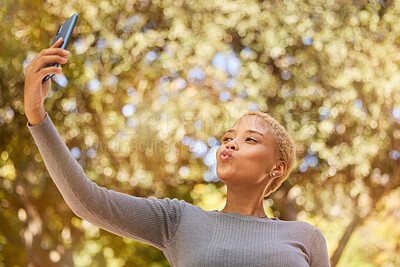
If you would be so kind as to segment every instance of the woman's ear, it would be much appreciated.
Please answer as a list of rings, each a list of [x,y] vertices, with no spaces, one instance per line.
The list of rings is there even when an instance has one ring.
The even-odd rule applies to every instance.
[[[272,176],[275,178],[275,177],[277,178],[283,176],[285,174],[287,167],[287,166],[286,162],[282,161],[278,161],[272,169],[271,172],[272,173],[276,174]]]

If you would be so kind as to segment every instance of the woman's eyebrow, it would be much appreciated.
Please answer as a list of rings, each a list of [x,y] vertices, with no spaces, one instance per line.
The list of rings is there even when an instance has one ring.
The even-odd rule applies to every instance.
[[[253,133],[261,135],[263,137],[265,136],[259,132],[255,130],[246,130],[245,132]],[[229,130],[224,134],[231,132],[236,132],[236,130]]]

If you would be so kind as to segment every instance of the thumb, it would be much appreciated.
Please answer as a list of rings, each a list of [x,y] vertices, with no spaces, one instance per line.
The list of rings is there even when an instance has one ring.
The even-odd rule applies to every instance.
[[[41,93],[40,91],[42,98],[43,103],[47,97],[48,94],[51,86],[51,79],[47,80],[44,84],[43,82],[42,87]]]
[[[44,99],[46,97],[48,92],[50,88],[51,83],[51,79],[49,79],[44,83],[42,84],[43,94]]]

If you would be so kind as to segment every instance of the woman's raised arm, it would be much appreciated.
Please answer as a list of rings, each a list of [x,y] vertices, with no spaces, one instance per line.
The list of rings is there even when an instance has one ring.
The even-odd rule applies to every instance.
[[[43,107],[43,102],[48,92],[50,84],[48,80],[42,88],[41,82],[44,77],[52,72],[50,66],[47,71],[39,70],[41,66],[59,60],[60,56],[45,56],[50,54],[63,52],[55,49],[41,53],[39,58],[35,58],[26,72],[26,79],[24,96],[27,112],[28,121],[27,126],[32,135],[51,177],[68,205],[76,215],[88,221],[101,228],[121,236],[129,238],[149,244],[163,250],[172,239],[179,224],[182,212],[186,204],[183,200],[165,198],[161,199],[135,197],[104,188],[99,186],[88,178],[62,139]]]

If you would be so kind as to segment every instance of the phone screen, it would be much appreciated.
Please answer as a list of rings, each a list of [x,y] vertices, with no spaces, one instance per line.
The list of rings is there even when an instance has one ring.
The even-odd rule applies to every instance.
[[[57,32],[53,40],[52,45],[61,37],[63,38],[63,42],[61,46],[61,48],[65,49],[69,41],[71,35],[76,23],[78,16],[78,14],[74,14],[58,28]],[[60,65],[57,63],[50,63],[46,65],[42,68],[53,66],[59,67],[58,66]],[[42,83],[43,83],[52,77],[55,74],[50,74],[45,77],[42,81]]]

